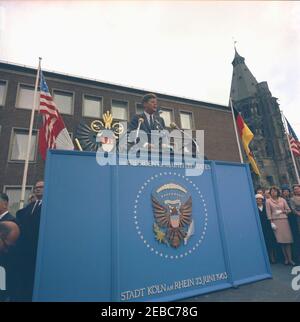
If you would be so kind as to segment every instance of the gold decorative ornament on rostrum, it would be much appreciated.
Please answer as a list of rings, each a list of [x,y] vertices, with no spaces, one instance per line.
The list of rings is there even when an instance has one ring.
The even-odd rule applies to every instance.
[[[116,146],[116,144],[119,139],[124,133],[125,128],[123,124],[119,122],[114,122],[112,115],[109,110],[102,115],[102,119],[98,120],[94,120],[88,125],[82,122],[77,126],[76,133],[75,142],[79,150],[84,151],[97,151],[100,144],[105,150],[109,151]],[[104,136],[103,133],[104,130],[112,130],[113,134],[113,139]]]

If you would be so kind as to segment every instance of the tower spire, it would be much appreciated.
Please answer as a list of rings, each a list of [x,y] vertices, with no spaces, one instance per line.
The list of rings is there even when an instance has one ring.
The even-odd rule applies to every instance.
[[[235,55],[233,61],[232,60],[233,70],[230,95],[230,96],[233,101],[238,101],[245,98],[254,96],[256,92],[257,81],[245,63],[245,58],[240,55],[239,54],[236,47],[236,41],[234,41],[234,45]]]

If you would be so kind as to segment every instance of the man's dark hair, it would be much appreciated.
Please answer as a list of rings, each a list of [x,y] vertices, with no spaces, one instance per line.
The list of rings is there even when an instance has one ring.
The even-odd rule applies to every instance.
[[[156,95],[152,93],[147,93],[149,94],[144,95],[142,99],[142,104],[143,104],[149,101],[150,99],[157,98],[157,97]]]
[[[9,200],[8,195],[4,193],[0,193],[0,198],[2,201],[6,201],[8,204]]]

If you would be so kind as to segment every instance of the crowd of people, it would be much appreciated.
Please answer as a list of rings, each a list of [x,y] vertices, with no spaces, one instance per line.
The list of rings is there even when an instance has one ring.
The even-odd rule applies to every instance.
[[[0,265],[5,269],[6,275],[6,290],[0,292],[0,301],[32,301],[35,270],[35,266],[37,251],[39,228],[44,185],[44,181],[38,181],[35,186],[34,190],[34,194],[29,196],[28,203],[25,207],[16,212],[16,216],[11,215],[8,210],[9,206],[9,197],[4,193],[0,193]]]
[[[266,245],[270,261],[273,265],[278,262],[293,266],[300,263],[300,184],[294,184],[292,190],[286,185],[280,188],[274,186],[265,190],[261,188],[256,189],[256,200]]]

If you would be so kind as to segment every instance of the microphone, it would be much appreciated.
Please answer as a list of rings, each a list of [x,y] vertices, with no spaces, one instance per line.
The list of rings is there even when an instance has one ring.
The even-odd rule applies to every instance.
[[[144,120],[141,116],[138,120],[138,125],[135,139],[135,143],[137,143],[137,138],[138,138],[141,125],[144,121]]]
[[[156,125],[156,130],[164,130],[161,123],[160,123],[156,117],[153,117],[154,121],[154,122]]]
[[[178,127],[178,125],[174,122],[172,122],[171,121],[170,126],[172,129],[176,129],[180,131],[183,135],[185,135],[192,140],[192,141],[195,145],[197,150],[198,153],[199,151],[199,147],[197,143],[192,136],[191,136],[187,133],[183,132],[185,131]]]

